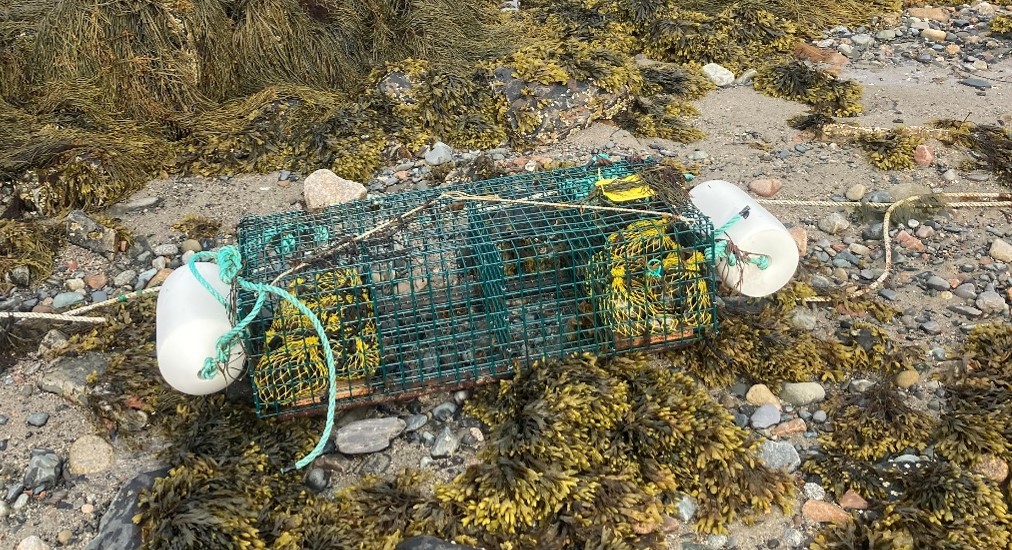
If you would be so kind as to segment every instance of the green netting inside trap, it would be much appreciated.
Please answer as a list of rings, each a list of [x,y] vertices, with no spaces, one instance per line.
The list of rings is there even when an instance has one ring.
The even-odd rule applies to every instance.
[[[277,281],[322,320],[335,359],[339,405],[463,387],[508,374],[518,365],[586,350],[601,354],[690,343],[717,326],[714,308],[715,274],[704,258],[714,247],[711,223],[696,211],[680,211],[677,221],[656,213],[672,211],[663,202],[640,200],[620,204],[625,209],[652,210],[654,214],[534,204],[601,205],[592,190],[600,179],[628,176],[646,166],[625,164],[579,168],[492,179],[433,190],[355,201],[314,213],[297,212],[245,219],[239,224],[238,243],[244,259],[243,278],[266,284],[297,263],[314,257],[312,266]],[[257,411],[262,417],[324,408],[328,387],[323,348],[308,318],[289,304],[269,300],[250,327],[246,344]],[[236,297],[236,316],[242,318],[252,310],[257,296],[240,291]],[[370,237],[321,257],[320,250],[379,227]],[[448,190],[466,194],[472,198],[446,197]],[[506,201],[486,199],[490,194]]]

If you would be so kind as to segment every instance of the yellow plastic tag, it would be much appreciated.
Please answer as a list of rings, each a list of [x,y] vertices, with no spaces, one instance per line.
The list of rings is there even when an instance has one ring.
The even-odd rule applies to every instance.
[[[611,201],[618,203],[647,198],[653,195],[652,189],[646,185],[633,185],[641,180],[638,175],[632,175],[621,178],[611,178],[599,180],[596,184],[601,190],[605,197]]]

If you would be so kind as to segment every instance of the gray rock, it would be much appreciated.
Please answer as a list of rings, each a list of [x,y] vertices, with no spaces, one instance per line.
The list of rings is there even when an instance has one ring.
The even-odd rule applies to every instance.
[[[404,431],[406,426],[405,421],[395,417],[360,420],[353,422],[339,429],[335,437],[335,442],[339,451],[345,454],[361,454],[377,452],[385,449],[390,445],[390,441]]]
[[[181,250],[184,252],[190,252],[194,253],[202,251],[202,247],[199,241],[195,239],[186,239],[181,244]]]
[[[948,309],[958,314],[966,317],[971,319],[975,319],[979,318],[983,315],[983,311],[974,307],[965,305],[956,305],[952,306],[949,306]]]
[[[707,152],[697,149],[692,151],[692,152],[688,154],[688,159],[692,161],[700,161],[705,160],[710,157]]]
[[[11,511],[10,507],[7,502],[0,500],[0,521],[10,515]]]
[[[856,379],[851,382],[849,386],[849,390],[859,393],[865,393],[875,385],[874,381],[866,379]]]
[[[453,148],[439,140],[424,155],[424,160],[429,164],[435,166],[444,164],[448,162],[452,161]]]
[[[440,421],[445,422],[451,419],[457,410],[457,405],[453,402],[445,402],[431,409],[432,417]]]
[[[64,333],[56,329],[52,329],[47,332],[40,341],[38,351],[39,355],[45,356],[51,353],[57,352],[65,348],[68,344],[68,338]]]
[[[137,289],[141,289],[145,288],[149,281],[157,274],[158,270],[153,268],[142,272],[138,275],[137,280],[135,287]]]
[[[323,491],[328,487],[330,480],[330,472],[322,468],[311,468],[307,473],[304,480],[304,484],[312,491],[315,493],[319,493]]]
[[[168,468],[140,474],[124,485],[120,489],[99,522],[99,532],[85,550],[104,550],[108,549],[127,550],[136,550],[141,547],[141,532],[139,526],[132,521],[137,512],[137,497],[140,492],[150,488],[158,477],[162,477],[168,473]]]
[[[31,282],[31,276],[30,269],[25,266],[17,266],[10,271],[8,275],[10,282],[19,287],[25,288],[29,286]]]
[[[457,451],[460,442],[458,437],[452,431],[448,426],[444,426],[442,430],[433,443],[430,449],[430,453],[432,457],[437,458],[448,457]]]
[[[817,318],[814,313],[809,310],[802,308],[796,308],[792,314],[791,321],[792,326],[801,330],[810,331],[815,329],[817,325]]]
[[[706,548],[715,549],[719,549],[723,548],[727,545],[729,540],[726,535],[714,534],[716,535],[709,535],[705,540],[705,544]]]
[[[62,475],[63,461],[56,453],[48,449],[32,449],[28,465],[23,482],[23,486],[34,491],[52,489],[57,485]]]
[[[365,198],[368,193],[367,189],[360,183],[340,177],[329,169],[319,169],[307,176],[303,183],[303,195],[306,205],[306,209],[312,211],[351,201]]]
[[[789,547],[794,548],[800,547],[804,544],[805,538],[802,532],[793,528],[788,528],[784,531],[783,538],[784,543]]]
[[[895,39],[897,34],[894,30],[889,29],[885,29],[878,32],[875,36],[876,39],[881,40],[891,40]]]
[[[752,415],[750,420],[753,427],[759,429],[767,428],[780,422],[781,415],[777,407],[771,404],[765,404],[756,409],[756,410]]]
[[[837,234],[849,228],[850,223],[840,212],[834,212],[821,219],[818,223],[818,227],[823,231],[830,234]]]
[[[752,83],[754,78],[757,73],[757,69],[748,69],[738,77],[736,79],[734,83],[737,85],[748,85]]]
[[[874,38],[867,34],[856,34],[851,37],[852,42],[857,45],[862,47],[867,46],[874,43]]]
[[[893,301],[898,298],[898,293],[891,289],[882,289],[878,292],[880,296],[888,300]],[[869,277],[869,279],[873,279],[875,277]]]
[[[976,307],[981,310],[984,314],[997,314],[1003,312],[1006,307],[1006,303],[1003,297],[993,290],[987,290],[979,295],[975,302]]]
[[[413,414],[415,415],[410,415],[404,418],[405,424],[405,432],[413,432],[426,425],[428,421],[428,417],[423,414]]]
[[[749,417],[743,414],[739,413],[735,413],[733,419],[734,424],[739,427],[746,427],[749,422]]]
[[[826,491],[822,486],[816,483],[809,482],[804,484],[803,488],[803,492],[808,499],[813,500],[824,500],[826,496]]]
[[[366,475],[380,475],[386,472],[391,463],[391,459],[388,454],[378,453],[367,457],[360,468],[360,473]]]
[[[967,86],[982,90],[986,90],[991,88],[992,84],[987,80],[980,78],[973,77],[960,80],[959,83]]]
[[[136,280],[137,276],[137,272],[131,269],[128,269],[116,275],[113,279],[113,284],[117,287],[122,287],[130,285]]]
[[[467,390],[459,390],[453,393],[453,400],[458,406],[462,406],[470,396],[470,392]]]
[[[35,535],[31,535],[21,540],[15,550],[49,550],[49,546],[39,537]]]
[[[688,495],[684,495],[676,504],[676,507],[678,518],[684,523],[691,521],[698,509],[698,503],[694,498]]]
[[[17,511],[22,509],[26,507],[29,501],[29,496],[25,493],[21,493],[17,498],[11,506],[12,510]]]
[[[171,257],[179,254],[179,248],[176,244],[170,243],[165,243],[155,247],[152,251],[155,256],[167,256]]]
[[[141,211],[147,209],[155,207],[161,203],[161,198],[157,197],[144,197],[117,204],[110,206],[107,212],[111,215],[116,216],[128,213]]]
[[[958,177],[958,173],[953,169],[948,169],[942,174],[943,180],[950,182],[955,181]]]
[[[789,473],[795,471],[800,465],[801,461],[798,452],[790,442],[782,441],[764,440],[758,456],[760,457],[769,468],[783,470]]]
[[[9,485],[8,486],[4,496],[4,502],[13,503],[24,491],[24,484],[16,482]]]
[[[820,383],[812,382],[803,382],[801,383],[784,383],[780,396],[781,400],[796,406],[802,406],[821,401],[825,399],[825,390]]]
[[[1003,262],[1012,262],[1012,244],[1009,243],[997,237],[992,243],[989,249],[989,255],[994,259]]]
[[[442,540],[431,536],[415,536],[402,540],[395,548],[395,550],[476,550],[475,548],[448,542]]]
[[[892,462],[897,463],[916,463],[921,461],[920,457],[910,454],[904,454],[899,456],[892,460]]]
[[[66,229],[68,241],[85,249],[104,255],[113,254],[116,250],[117,244],[116,233],[113,229],[103,226],[89,217],[82,210],[76,210],[69,213],[66,219]]]
[[[942,330],[941,325],[937,322],[933,320],[929,320],[920,324],[920,329],[926,333],[930,335],[936,335],[941,334]]]
[[[710,63],[703,66],[702,70],[709,80],[718,86],[722,87],[730,85],[734,82],[735,78],[733,72],[726,68],[716,63]]]
[[[926,286],[930,289],[940,291],[950,290],[951,286],[949,282],[945,279],[941,277],[932,275],[926,282]]]
[[[820,409],[815,412],[812,416],[812,420],[817,423],[824,423],[828,419],[828,415],[825,411]]]
[[[49,413],[43,412],[29,414],[26,419],[26,423],[30,426],[37,427],[42,427],[46,425],[50,417]]]
[[[70,308],[84,301],[85,299],[84,295],[76,292],[62,292],[53,297],[53,308],[58,311]]]
[[[89,351],[79,356],[63,356],[53,362],[41,376],[38,382],[38,387],[42,390],[57,394],[72,402],[82,406],[88,406],[88,399],[86,390],[88,377],[93,374],[101,377],[105,372],[108,366],[107,360],[104,355],[98,352]]]
[[[957,288],[953,290],[953,294],[958,297],[965,299],[969,299],[976,298],[977,294],[975,285],[973,282],[969,282],[959,285]]]

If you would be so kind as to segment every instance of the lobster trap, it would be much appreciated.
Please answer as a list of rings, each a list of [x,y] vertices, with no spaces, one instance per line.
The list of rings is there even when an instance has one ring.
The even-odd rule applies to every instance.
[[[505,376],[522,365],[585,351],[603,355],[688,344],[716,328],[714,255],[714,233],[710,221],[685,201],[678,210],[650,196],[603,208],[600,182],[631,176],[653,165],[618,163],[512,176],[355,201],[316,212],[295,212],[246,218],[239,222],[237,241],[244,263],[241,276],[253,283],[274,283],[299,300],[300,308],[270,295],[256,314],[257,294],[238,289],[233,297],[235,319],[256,315],[244,340],[257,415],[264,417],[312,412],[326,409],[329,385],[326,352],[307,312],[315,314],[325,331],[337,374],[337,406],[344,407],[466,387]],[[308,267],[278,278],[295,265],[306,262]]]

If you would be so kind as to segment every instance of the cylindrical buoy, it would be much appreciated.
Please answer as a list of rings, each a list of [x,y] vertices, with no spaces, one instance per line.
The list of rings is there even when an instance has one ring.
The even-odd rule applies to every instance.
[[[192,395],[206,395],[222,390],[241,374],[245,357],[242,347],[238,345],[234,347],[224,373],[219,370],[212,379],[204,380],[199,375],[207,357],[216,357],[216,341],[232,328],[227,309],[210,293],[201,284],[187,265],[174,271],[165,280],[159,293],[156,309],[156,347],[158,364],[162,376],[168,384],[178,391]],[[220,280],[217,263],[197,262],[195,266],[205,280],[223,296],[229,297],[230,288]]]
[[[793,238],[781,222],[752,198],[748,193],[732,183],[721,180],[711,180],[696,185],[689,193],[695,207],[710,219],[715,229],[719,228],[747,206],[749,210],[747,218],[739,221],[726,230],[726,236],[717,236],[727,238],[740,250],[755,255],[765,255],[768,259],[768,265],[763,269],[750,262],[739,262],[732,266],[724,259],[718,259],[716,267],[723,284],[749,297],[762,297],[773,293],[782,288],[794,275],[799,262],[799,251]]]

